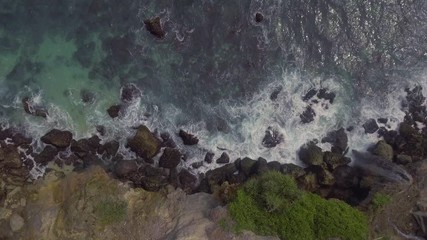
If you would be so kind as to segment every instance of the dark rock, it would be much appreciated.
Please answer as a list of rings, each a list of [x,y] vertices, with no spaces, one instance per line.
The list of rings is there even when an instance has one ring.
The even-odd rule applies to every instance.
[[[257,161],[246,157],[240,161],[239,167],[239,171],[240,171],[245,174],[246,177],[248,177],[253,173],[253,169]]]
[[[304,96],[302,99],[304,100],[302,101],[307,101],[309,100],[317,94],[317,90],[315,89],[310,89]]]
[[[383,140],[379,140],[381,141],[378,141],[375,147],[372,152],[374,154],[383,158],[387,160],[392,161],[393,157],[393,148]]]
[[[289,163],[291,164],[283,164],[282,167],[281,172],[284,174],[292,175],[291,176],[296,179],[304,175],[305,173],[304,169],[301,167],[297,165],[293,164]]]
[[[282,170],[282,166],[280,162],[276,161],[270,161],[272,162],[268,162],[267,165],[269,170],[280,172]]]
[[[283,141],[283,135],[279,133],[280,132],[276,130],[271,127],[268,127],[265,133],[265,135],[262,141],[262,144],[264,147],[271,148],[275,147]]]
[[[169,133],[163,133],[160,135],[163,141],[162,143],[162,147],[176,148],[177,147],[176,144],[172,138]]]
[[[231,163],[223,166],[222,167],[211,170],[209,170],[206,174],[206,178],[208,182],[211,189],[212,190],[213,185],[220,185],[224,182],[231,178],[231,177],[237,170],[235,164]]]
[[[34,161],[42,165],[46,165],[49,162],[54,160],[58,153],[58,152],[57,148],[48,145],[38,154],[34,157]]]
[[[168,169],[174,168],[180,163],[182,155],[179,150],[170,148],[165,148],[163,153],[159,161],[159,166],[165,168],[170,168]]]
[[[8,128],[6,129],[1,129],[0,132],[0,140],[2,141],[6,139],[7,138],[12,138],[13,134],[13,133],[12,129]]]
[[[62,131],[57,129],[53,129],[50,131],[42,137],[41,136],[41,140],[43,143],[50,144],[58,148],[62,148],[62,149],[67,147],[70,145],[72,138],[72,133],[68,131]]]
[[[29,97],[24,97],[22,100],[24,111],[29,114],[40,117],[46,118],[48,114],[48,112],[44,109],[33,106],[33,104],[30,99]]]
[[[364,130],[365,128],[365,133],[371,134],[376,132],[379,128],[379,127],[376,121],[374,120],[376,119],[371,119],[367,120],[363,125]]]
[[[410,124],[403,122],[402,122],[399,127],[399,134],[403,137],[407,139],[411,138],[413,135],[417,135],[418,134],[417,130],[413,128]]]
[[[124,178],[134,173],[138,170],[138,167],[135,160],[120,160],[122,161],[117,161],[114,167],[114,171],[117,177],[122,178]]]
[[[304,112],[300,115],[301,121],[301,122],[305,124],[305,123],[309,123],[313,121],[315,116],[316,116],[316,114],[312,108],[310,107],[312,106],[307,106],[307,107]]]
[[[356,187],[358,185],[359,181],[358,173],[355,168],[351,167],[347,165],[341,165],[334,170],[335,183],[337,187],[343,188],[347,189]]]
[[[121,105],[114,105],[110,107],[107,110],[108,115],[112,118],[114,118],[118,117],[121,109]]]
[[[72,152],[79,157],[82,158],[87,155],[90,151],[90,148],[88,144],[88,140],[86,139],[79,139],[78,141],[74,140],[72,140],[70,149],[71,149]]]
[[[22,162],[21,158],[17,149],[13,147],[10,147],[6,148],[0,148],[0,169],[3,167],[10,168],[14,169],[19,168],[22,166]]]
[[[354,130],[354,127],[352,126],[350,126],[345,129],[349,132],[350,132]]]
[[[274,101],[277,100],[278,96],[283,89],[283,86],[280,86],[275,89],[274,90],[271,94],[270,96],[270,100]]]
[[[255,21],[258,23],[262,22],[264,18],[262,14],[258,12],[255,14]]]
[[[266,159],[260,157],[258,159],[253,167],[253,174],[261,175],[261,174],[266,172],[269,171],[268,164]]]
[[[32,138],[24,136],[24,135],[20,133],[17,133],[12,136],[12,141],[16,147],[17,146],[28,145],[32,143]]]
[[[182,169],[179,173],[178,176],[181,188],[186,192],[188,193],[192,193],[197,187],[197,177],[191,173],[187,170],[186,169]]]
[[[195,169],[197,169],[203,166],[203,161],[199,161],[201,162],[194,162],[191,166]]]
[[[165,32],[162,27],[161,24],[160,17],[154,17],[156,18],[144,20],[144,23],[146,28],[151,34],[160,39],[163,39],[165,36]]]
[[[412,157],[404,154],[400,154],[396,156],[395,161],[395,162],[399,164],[404,165],[408,164],[412,162]]]
[[[213,162],[213,158],[215,154],[211,152],[207,152],[204,159],[205,162],[210,164],[211,163]]]
[[[314,165],[322,165],[323,161],[323,153],[320,147],[317,146],[313,143],[311,142],[306,144],[301,147],[298,154],[301,161],[307,165],[309,166]]]
[[[134,152],[139,156],[148,159],[154,157],[160,150],[161,143],[147,127],[143,125],[141,125],[138,129],[136,134],[135,135],[132,139],[128,140],[127,146]]]
[[[384,131],[379,131],[379,136],[383,137],[386,142],[387,143],[392,146],[396,145],[395,144],[395,140],[397,135],[398,135],[397,131],[393,130],[388,131],[386,130]]]
[[[388,121],[388,119],[386,118],[379,118],[377,119],[378,123],[386,124]]]
[[[320,89],[317,95],[317,97],[323,99],[328,100],[332,105],[333,103],[336,95],[334,94],[336,93],[330,92],[326,89]]]
[[[223,152],[221,156],[216,160],[216,163],[221,164],[225,164],[230,162],[230,159],[227,153],[225,152]]]
[[[128,103],[132,102],[136,99],[142,96],[142,92],[141,91],[135,84],[131,83],[124,85],[121,89],[121,100],[126,103]]]
[[[198,144],[199,141],[198,138],[193,135],[186,132],[182,130],[180,130],[179,133],[179,135],[183,141],[184,145],[194,145]]]
[[[332,171],[338,167],[340,166],[349,164],[351,161],[352,160],[340,154],[332,152],[325,152],[324,154],[323,161],[326,163],[329,170]]]
[[[82,102],[88,104],[92,104],[95,100],[95,94],[92,92],[86,89],[81,89],[80,91],[80,95]]]
[[[113,141],[106,142],[100,149],[102,152],[103,153],[105,152],[107,157],[111,157],[116,155],[119,148],[119,142],[112,140]]]
[[[344,153],[348,146],[348,138],[344,128],[340,128],[339,130],[333,131],[327,134],[327,136],[322,139],[322,143],[323,143],[327,142],[332,144],[333,146],[333,152],[342,153]]]

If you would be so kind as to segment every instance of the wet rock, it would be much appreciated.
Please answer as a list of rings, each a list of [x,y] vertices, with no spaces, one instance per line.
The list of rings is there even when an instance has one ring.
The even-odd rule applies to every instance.
[[[333,131],[327,134],[327,136],[322,139],[322,143],[323,143],[327,142],[332,144],[333,145],[332,150],[333,152],[340,153],[344,153],[348,146],[348,138],[344,128],[340,128],[339,130]]]
[[[301,167],[297,165],[289,163],[290,164],[283,164],[282,167],[281,172],[284,174],[290,175],[294,178],[296,179],[304,175],[305,173],[304,169]]]
[[[383,140],[379,140],[381,141],[378,141],[375,147],[372,152],[374,154],[383,158],[387,160],[392,161],[393,157],[393,148]]]
[[[354,130],[354,127],[352,126],[350,126],[345,129],[349,132],[350,132]]]
[[[412,162],[412,157],[404,154],[400,154],[396,156],[395,162],[399,164],[404,165],[408,164]]]
[[[16,147],[17,146],[28,145],[32,143],[32,138],[24,136],[24,135],[20,133],[17,133],[12,136],[12,141]]]
[[[379,128],[379,127],[376,121],[374,120],[376,119],[370,119],[368,120],[362,125],[365,130],[365,133],[370,134],[375,133]]]
[[[96,127],[96,131],[102,136],[104,136],[106,133],[106,129],[105,127],[101,125],[97,125]]]
[[[136,134],[135,135],[132,139],[128,140],[127,146],[134,152],[139,156],[145,158],[149,158],[147,159],[154,157],[160,150],[161,143],[147,127],[143,125],[141,125],[138,129]]]
[[[105,153],[106,155],[106,157],[111,157],[116,155],[119,148],[119,142],[112,140],[113,141],[106,142],[100,149],[101,153]],[[99,154],[99,151],[98,152]]]
[[[310,142],[310,143],[303,145],[300,149],[298,154],[301,161],[307,165],[309,166],[314,165],[322,165],[323,161],[323,153],[320,147],[316,146],[314,143]]]
[[[92,92],[86,89],[81,89],[80,92],[80,97],[83,103],[90,104],[92,104],[95,100],[95,94]]]
[[[264,147],[271,148],[275,147],[283,141],[283,136],[278,130],[271,128],[273,127],[268,127],[265,133],[265,135],[262,141],[262,144]]]
[[[267,160],[263,158],[258,158],[258,159],[253,167],[253,174],[261,175],[262,174],[268,171],[269,171],[268,164]]]
[[[309,100],[316,95],[318,91],[315,89],[310,89],[304,96],[302,99],[304,100],[302,101],[307,101]]]
[[[148,19],[144,20],[144,22],[147,32],[148,30],[151,34],[160,39],[163,39],[165,36],[165,32],[162,27],[161,24],[160,17],[156,17],[152,19]]]
[[[12,138],[13,134],[13,133],[12,129],[8,128],[6,129],[1,129],[0,132],[0,140],[2,141],[6,139],[7,138]]]
[[[169,133],[163,133],[160,135],[163,141],[162,143],[162,147],[176,148],[177,147],[175,142],[172,137],[171,137]]]
[[[132,102],[136,99],[142,96],[142,92],[141,91],[135,84],[131,83],[124,85],[121,89],[121,94],[120,94],[122,102],[128,103]]]
[[[197,169],[203,166],[203,161],[199,161],[201,162],[196,162],[191,165],[193,167],[191,168]]]
[[[261,13],[257,12],[255,15],[255,21],[258,23],[262,22],[264,18],[264,17]]]
[[[54,160],[58,153],[58,151],[55,147],[47,145],[40,153],[34,157],[35,162],[41,164],[41,165],[45,165],[49,162]]]
[[[398,135],[397,131],[393,130],[391,130],[389,131],[384,128],[380,128],[380,130],[378,132],[379,136],[384,138],[384,139],[388,144],[393,146],[395,143],[396,136]]]
[[[301,122],[305,124],[314,121],[314,116],[315,118],[316,114],[312,108],[310,107],[312,106],[307,106],[307,107],[304,112],[300,115]]]
[[[334,94],[336,93],[331,92],[327,89],[322,89],[324,88],[320,89],[317,95],[318,98],[328,100],[332,105],[333,103],[336,95]]]
[[[324,153],[323,160],[327,165],[328,169],[331,171],[335,170],[336,168],[340,166],[349,164],[351,161],[352,160],[340,154],[332,152],[328,152],[328,151]]]
[[[138,167],[135,160],[119,160],[121,161],[117,161],[114,167],[114,171],[117,177],[121,178],[125,178],[130,175],[134,173],[138,170]]]
[[[71,146],[70,148],[73,153],[79,157],[82,158],[87,155],[90,151],[90,148],[88,144],[88,140],[86,139],[81,139],[77,141],[76,140],[72,140]]]
[[[223,152],[220,157],[216,160],[216,163],[221,164],[225,164],[230,162],[230,159],[227,153],[225,152]]]
[[[10,227],[13,232],[17,232],[21,230],[24,227],[25,223],[23,218],[17,214],[15,213],[16,214],[12,214],[11,218],[10,216],[10,222],[9,220]]]
[[[194,145],[198,144],[199,140],[198,138],[193,135],[186,132],[182,130],[180,130],[179,133],[179,135],[183,141],[184,145]]]
[[[180,186],[185,192],[190,193],[194,192],[194,191],[197,187],[197,177],[191,173],[187,170],[186,169],[182,169],[179,173],[178,176],[180,184]]]
[[[211,163],[213,162],[213,158],[215,154],[211,152],[207,152],[204,159],[205,162],[210,164]]]
[[[232,175],[237,171],[237,167],[232,163],[223,166],[219,168],[214,169],[207,172],[206,173],[206,177],[205,177],[208,184],[210,191],[208,192],[212,192],[215,188],[215,186],[219,186],[224,182],[230,179],[231,179]]]
[[[71,143],[72,137],[72,133],[68,131],[62,131],[57,129],[53,129],[50,131],[42,137],[41,136],[41,140],[43,143],[50,144],[58,148],[64,148],[68,147]]]
[[[240,161],[239,167],[239,171],[241,171],[247,177],[248,177],[253,174],[253,169],[257,161],[246,157]]]
[[[29,97],[24,97],[22,100],[24,111],[29,114],[40,117],[46,118],[48,114],[47,110],[33,106],[33,104],[30,99]]]
[[[275,89],[274,90],[271,94],[270,96],[270,100],[274,101],[277,100],[278,96],[283,89],[283,86],[280,86]]]
[[[114,118],[118,117],[121,109],[121,105],[114,105],[110,107],[107,110],[108,115],[112,118]]]
[[[165,148],[163,153],[159,161],[159,166],[164,168],[168,168],[171,169],[176,167],[181,161],[182,154],[181,154],[179,150],[171,148]]]
[[[386,124],[388,121],[388,119],[386,118],[379,118],[377,119],[378,123]]]

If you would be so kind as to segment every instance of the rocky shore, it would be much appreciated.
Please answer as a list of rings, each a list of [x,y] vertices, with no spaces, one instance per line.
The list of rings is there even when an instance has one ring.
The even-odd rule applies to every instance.
[[[376,212],[372,216],[371,237],[388,236],[399,236],[403,234],[426,236],[424,220],[427,215],[425,180],[427,145],[427,112],[420,86],[407,90],[406,100],[401,104],[407,115],[397,130],[387,130],[388,119],[371,119],[363,125],[367,134],[378,134],[382,139],[365,152],[352,151],[353,160],[346,156],[349,150],[347,133],[352,128],[341,128],[327,134],[323,139],[311,141],[302,146],[298,153],[302,165],[286,164],[261,158],[255,159],[246,158],[233,160],[225,152],[219,157],[207,151],[205,158],[184,169],[181,163],[185,161],[185,153],[180,150],[169,133],[159,133],[142,125],[137,128],[135,134],[128,139],[126,147],[136,155],[136,159],[125,159],[118,151],[119,145],[118,141],[101,142],[102,132],[89,138],[74,140],[71,132],[54,128],[39,139],[45,148],[37,153],[33,151],[33,140],[13,128],[3,128],[0,132],[0,239],[30,239],[33,235],[41,239],[116,239],[129,238],[124,233],[130,234],[135,237],[144,236],[150,239],[265,239],[250,234],[238,236],[221,228],[219,221],[228,214],[225,205],[236,188],[251,178],[268,171],[276,171],[290,175],[295,179],[300,188],[327,198],[339,199],[367,212],[371,211],[372,200],[378,192],[392,197],[392,205],[404,200],[397,210]],[[198,137],[181,129],[177,134],[184,145],[197,147]],[[268,147],[275,147],[274,143],[283,140],[274,130],[268,129],[262,144]],[[194,170],[214,162],[222,166],[197,175]],[[132,95],[136,93],[131,86],[122,93],[122,101],[131,101]],[[32,178],[38,167],[46,167],[45,175],[39,179]],[[330,151],[324,151],[316,145],[320,142],[331,143]],[[27,109],[29,102],[24,100],[24,108]],[[334,101],[331,93],[328,101]],[[97,209],[104,204],[106,209]]]

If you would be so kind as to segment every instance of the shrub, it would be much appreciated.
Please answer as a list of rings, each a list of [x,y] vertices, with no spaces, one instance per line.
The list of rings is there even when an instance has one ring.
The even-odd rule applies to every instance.
[[[236,197],[229,207],[230,213],[233,218],[236,222],[236,230],[240,231],[244,229],[250,230],[261,235],[273,235],[278,236],[282,239],[296,240],[303,239],[327,239],[339,236],[341,240],[367,239],[368,233],[368,224],[365,215],[343,202],[338,200],[326,200],[316,195],[299,190],[291,177],[275,172],[268,172],[260,177],[247,182],[244,187],[238,190]]]
[[[97,206],[96,207],[95,212],[98,218],[98,219],[102,225],[107,225],[124,220],[124,219],[126,215],[127,207],[127,203],[121,200],[111,199],[104,199],[106,200],[101,200]]]

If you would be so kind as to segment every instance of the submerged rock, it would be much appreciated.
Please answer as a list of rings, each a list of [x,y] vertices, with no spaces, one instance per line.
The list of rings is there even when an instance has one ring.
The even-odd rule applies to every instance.
[[[58,148],[64,148],[68,147],[71,143],[72,137],[72,133],[68,131],[64,131],[56,129],[53,129],[40,138],[43,143],[50,144]]]
[[[114,118],[118,117],[121,109],[121,105],[114,105],[110,107],[107,110],[108,115],[112,118]]]
[[[127,147],[128,147],[139,156],[144,158],[148,158],[149,159],[155,156],[160,150],[161,143],[147,127],[143,125],[142,125],[140,126],[139,126],[137,131],[135,135],[132,139],[128,140]]]
[[[152,19],[148,19],[144,20],[144,23],[146,28],[151,34],[160,39],[163,39],[165,36],[165,32],[162,27],[161,24],[160,17],[156,17]]]
[[[142,92],[141,91],[135,84],[131,83],[124,85],[121,89],[121,94],[120,94],[122,102],[128,103],[132,102],[136,99],[142,96]]]
[[[179,133],[179,135],[183,141],[184,145],[194,145],[198,144],[199,140],[197,137],[184,131],[185,130],[180,130]]]

